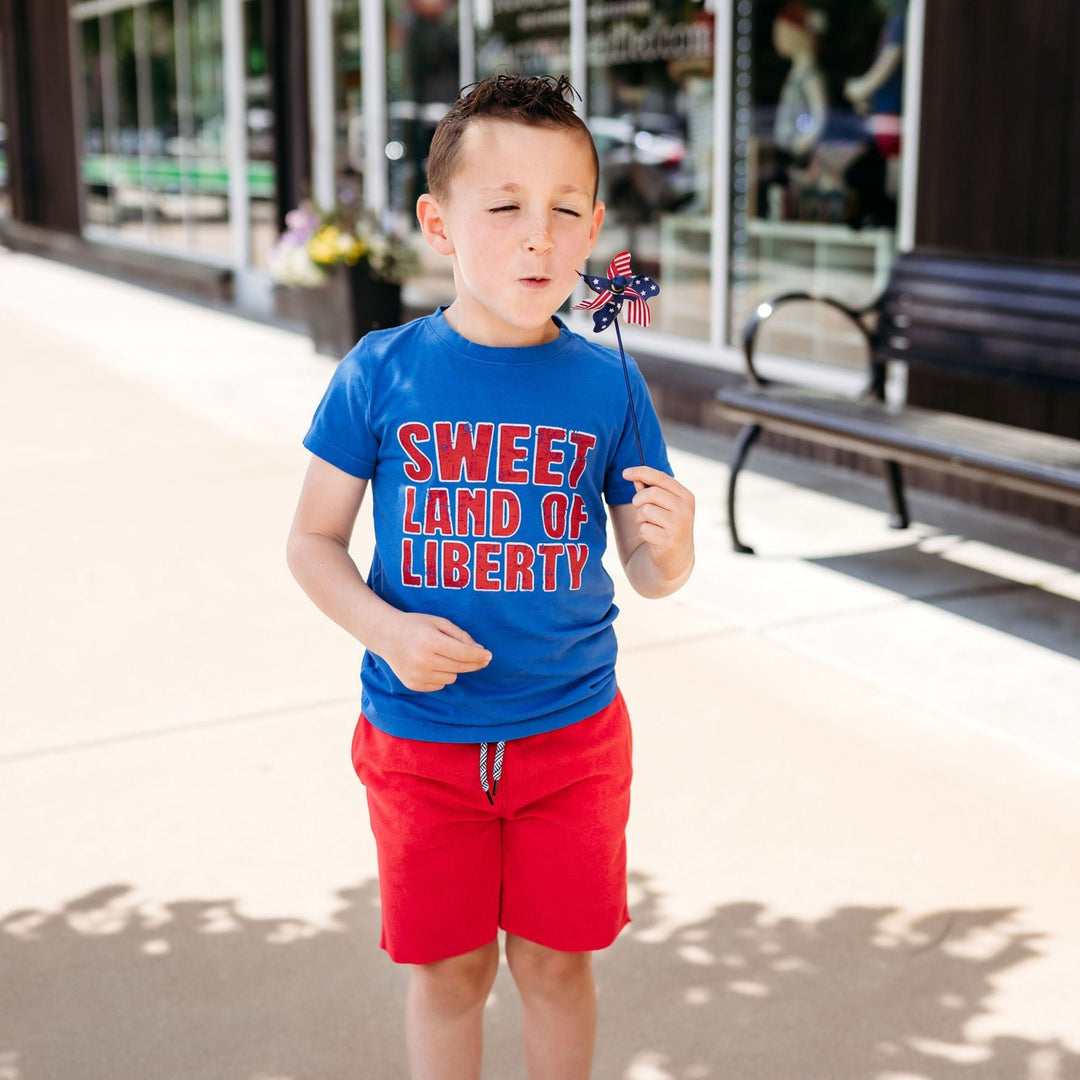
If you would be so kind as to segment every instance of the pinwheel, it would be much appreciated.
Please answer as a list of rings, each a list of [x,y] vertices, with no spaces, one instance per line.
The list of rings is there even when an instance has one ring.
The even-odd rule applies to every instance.
[[[660,293],[660,286],[651,278],[644,275],[636,275],[631,272],[631,257],[628,250],[614,256],[609,266],[607,277],[582,274],[583,280],[598,296],[575,305],[575,309],[593,311],[593,332],[600,332],[614,323],[640,461],[645,464],[636,410],[634,404],[626,357],[619,326],[618,316],[625,306],[626,321],[645,328],[652,321],[647,301]]]
[[[608,277],[581,275],[585,282],[598,296],[575,305],[576,309],[593,311],[594,332],[600,332],[616,320],[625,302],[627,321],[642,327],[648,327],[651,318],[647,300],[659,294],[659,285],[649,276],[631,274],[631,257],[629,251],[624,251],[613,257],[608,270]]]

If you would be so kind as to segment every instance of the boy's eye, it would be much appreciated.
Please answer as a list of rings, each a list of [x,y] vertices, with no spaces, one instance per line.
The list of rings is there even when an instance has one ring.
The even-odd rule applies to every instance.
[[[503,213],[517,209],[516,205],[510,204],[502,205],[490,208],[490,212],[494,214]]]
[[[558,212],[575,217],[581,217],[581,214],[575,209],[571,207],[557,207]]]

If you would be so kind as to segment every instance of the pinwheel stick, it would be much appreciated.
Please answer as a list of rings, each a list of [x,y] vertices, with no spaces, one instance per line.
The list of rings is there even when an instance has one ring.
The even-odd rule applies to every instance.
[[[642,466],[646,465],[636,408],[633,397],[627,362],[618,320],[616,317],[613,321],[620,353],[634,432],[640,462]]]

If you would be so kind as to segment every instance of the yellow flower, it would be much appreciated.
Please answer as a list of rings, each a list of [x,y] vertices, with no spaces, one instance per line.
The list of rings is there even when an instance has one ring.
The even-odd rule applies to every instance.
[[[308,252],[315,263],[322,265],[331,265],[338,260],[338,241],[339,231],[336,226],[325,226],[317,231],[308,243]]]

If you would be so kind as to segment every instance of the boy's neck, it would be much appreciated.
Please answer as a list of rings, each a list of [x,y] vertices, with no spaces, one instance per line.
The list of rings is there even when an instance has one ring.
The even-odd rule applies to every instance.
[[[449,306],[443,309],[443,317],[449,327],[462,337],[474,344],[488,347],[503,348],[533,347],[549,343],[557,339],[560,333],[559,326],[550,316],[543,325],[535,328],[520,328],[504,325],[492,325],[486,320],[472,316],[460,299],[455,299]]]

